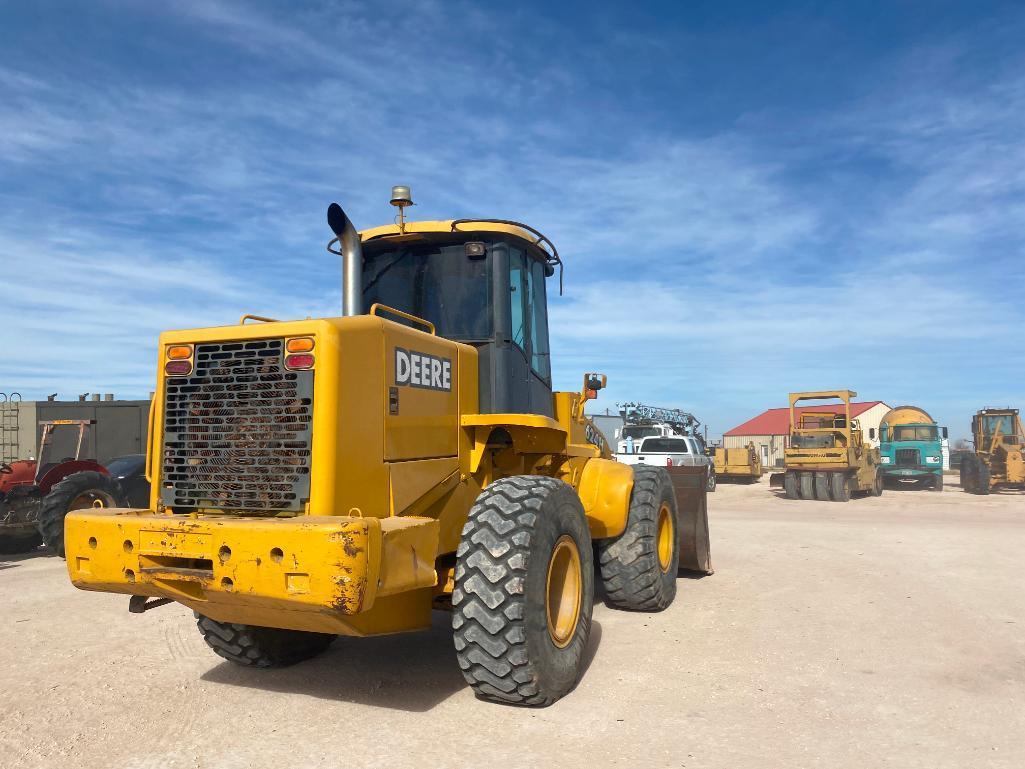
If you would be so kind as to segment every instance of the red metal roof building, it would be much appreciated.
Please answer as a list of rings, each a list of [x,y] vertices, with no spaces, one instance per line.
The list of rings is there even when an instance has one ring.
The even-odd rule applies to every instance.
[[[789,409],[784,407],[771,409],[726,432],[723,436],[787,435],[789,431]],[[843,413],[843,408],[842,404],[797,406],[794,414],[799,415],[805,412],[822,412]],[[851,418],[857,418],[874,407],[883,403],[882,401],[871,401],[869,402],[851,402],[850,407]]]

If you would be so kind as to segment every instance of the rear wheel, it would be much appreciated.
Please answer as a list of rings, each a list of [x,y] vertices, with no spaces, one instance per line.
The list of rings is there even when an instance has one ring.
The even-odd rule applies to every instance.
[[[335,635],[231,623],[219,622],[196,613],[197,626],[205,642],[216,654],[229,661],[242,666],[260,668],[272,668],[289,666],[311,658],[326,650],[334,639]]]
[[[822,501],[830,501],[830,480],[829,473],[821,472],[816,472],[814,478],[815,494],[815,498]]]
[[[706,483],[706,492],[713,492],[716,490],[717,482],[717,477],[713,469],[710,466]]]
[[[116,479],[97,471],[84,471],[69,475],[54,486],[42,501],[38,518],[39,533],[44,543],[54,552],[61,557],[65,557],[64,520],[69,511],[81,509],[100,509],[120,507],[126,507],[128,504],[123,491]]]
[[[936,474],[934,478],[930,487],[930,490],[934,492],[942,492],[944,489],[944,478],[942,474]]]
[[[784,485],[785,497],[788,499],[799,499],[800,497],[798,477],[797,473],[793,471],[787,471],[784,476]]]
[[[814,491],[814,472],[802,472],[799,474],[800,490],[800,494],[803,499],[807,500],[811,500],[815,498]]]
[[[616,608],[641,611],[661,611],[671,604],[676,594],[676,578],[679,565],[679,531],[676,499],[669,476],[661,467],[634,465],[634,488],[631,496],[626,530],[618,537],[598,542],[598,555],[600,570],[608,604]]]
[[[850,491],[846,473],[842,472],[835,472],[830,474],[831,490],[831,496],[834,502],[848,502],[850,499]]]
[[[452,595],[454,640],[457,660],[465,679],[480,698],[501,702],[528,705],[549,705],[568,693],[578,681],[590,628],[593,600],[593,551],[583,508],[575,491],[562,481],[542,476],[516,476],[495,481],[481,493],[468,516],[457,552],[455,587]]]

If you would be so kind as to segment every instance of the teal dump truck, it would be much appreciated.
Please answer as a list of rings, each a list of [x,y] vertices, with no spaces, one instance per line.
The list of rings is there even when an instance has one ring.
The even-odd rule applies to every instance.
[[[939,426],[925,410],[912,406],[900,406],[889,411],[879,423],[880,459],[885,481],[890,484],[909,484],[939,492],[943,490],[942,440],[947,437],[947,428]]]

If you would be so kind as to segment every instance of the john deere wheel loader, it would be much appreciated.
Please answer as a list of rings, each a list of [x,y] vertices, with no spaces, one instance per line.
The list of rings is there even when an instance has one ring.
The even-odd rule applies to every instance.
[[[879,450],[864,443],[862,431],[856,420],[850,418],[850,401],[858,394],[848,390],[790,393],[790,442],[784,453],[786,470],[782,479],[786,497],[790,499],[812,499],[848,502],[852,492],[865,492],[873,496],[882,495],[883,477],[880,466]],[[836,399],[842,402],[842,411],[826,410],[819,411],[805,410],[798,415],[795,411],[796,404],[804,401]],[[769,481],[777,486],[778,475]]]
[[[961,484],[964,491],[982,496],[1002,487],[1025,487],[1025,431],[1017,409],[982,409],[972,419],[972,429],[975,453],[964,457],[961,466]]]
[[[503,220],[405,221],[409,188],[393,189],[399,222],[358,233],[340,207],[332,204],[327,215],[343,265],[343,317],[289,321],[246,316],[237,325],[162,333],[148,456],[152,493],[149,510],[74,511],[66,519],[67,565],[72,582],[82,589],[130,594],[135,613],[174,600],[194,609],[203,638],[218,655],[241,665],[268,667],[292,664],[324,650],[336,635],[367,636],[428,628],[433,608],[451,610],[457,661],[468,683],[484,699],[530,705],[547,705],[567,693],[577,681],[590,626],[595,559],[608,603],[623,609],[658,612],[674,600],[678,567],[710,571],[702,478],[694,478],[681,510],[665,468],[624,466],[613,461],[601,433],[584,416],[584,403],[606,384],[604,375],[586,374],[580,393],[551,391],[545,282],[562,263],[551,241],[527,225]]]

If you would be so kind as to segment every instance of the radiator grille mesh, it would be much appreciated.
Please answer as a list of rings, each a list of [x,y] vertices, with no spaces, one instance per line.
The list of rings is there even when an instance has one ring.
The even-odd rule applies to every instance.
[[[920,457],[918,449],[896,449],[896,464],[899,466],[917,466],[920,462]]]
[[[163,502],[177,510],[203,508],[259,512],[300,511],[309,498],[313,379],[313,371],[287,371],[283,366],[283,339],[203,344],[196,345],[194,373],[187,377],[166,379],[161,494]]]

